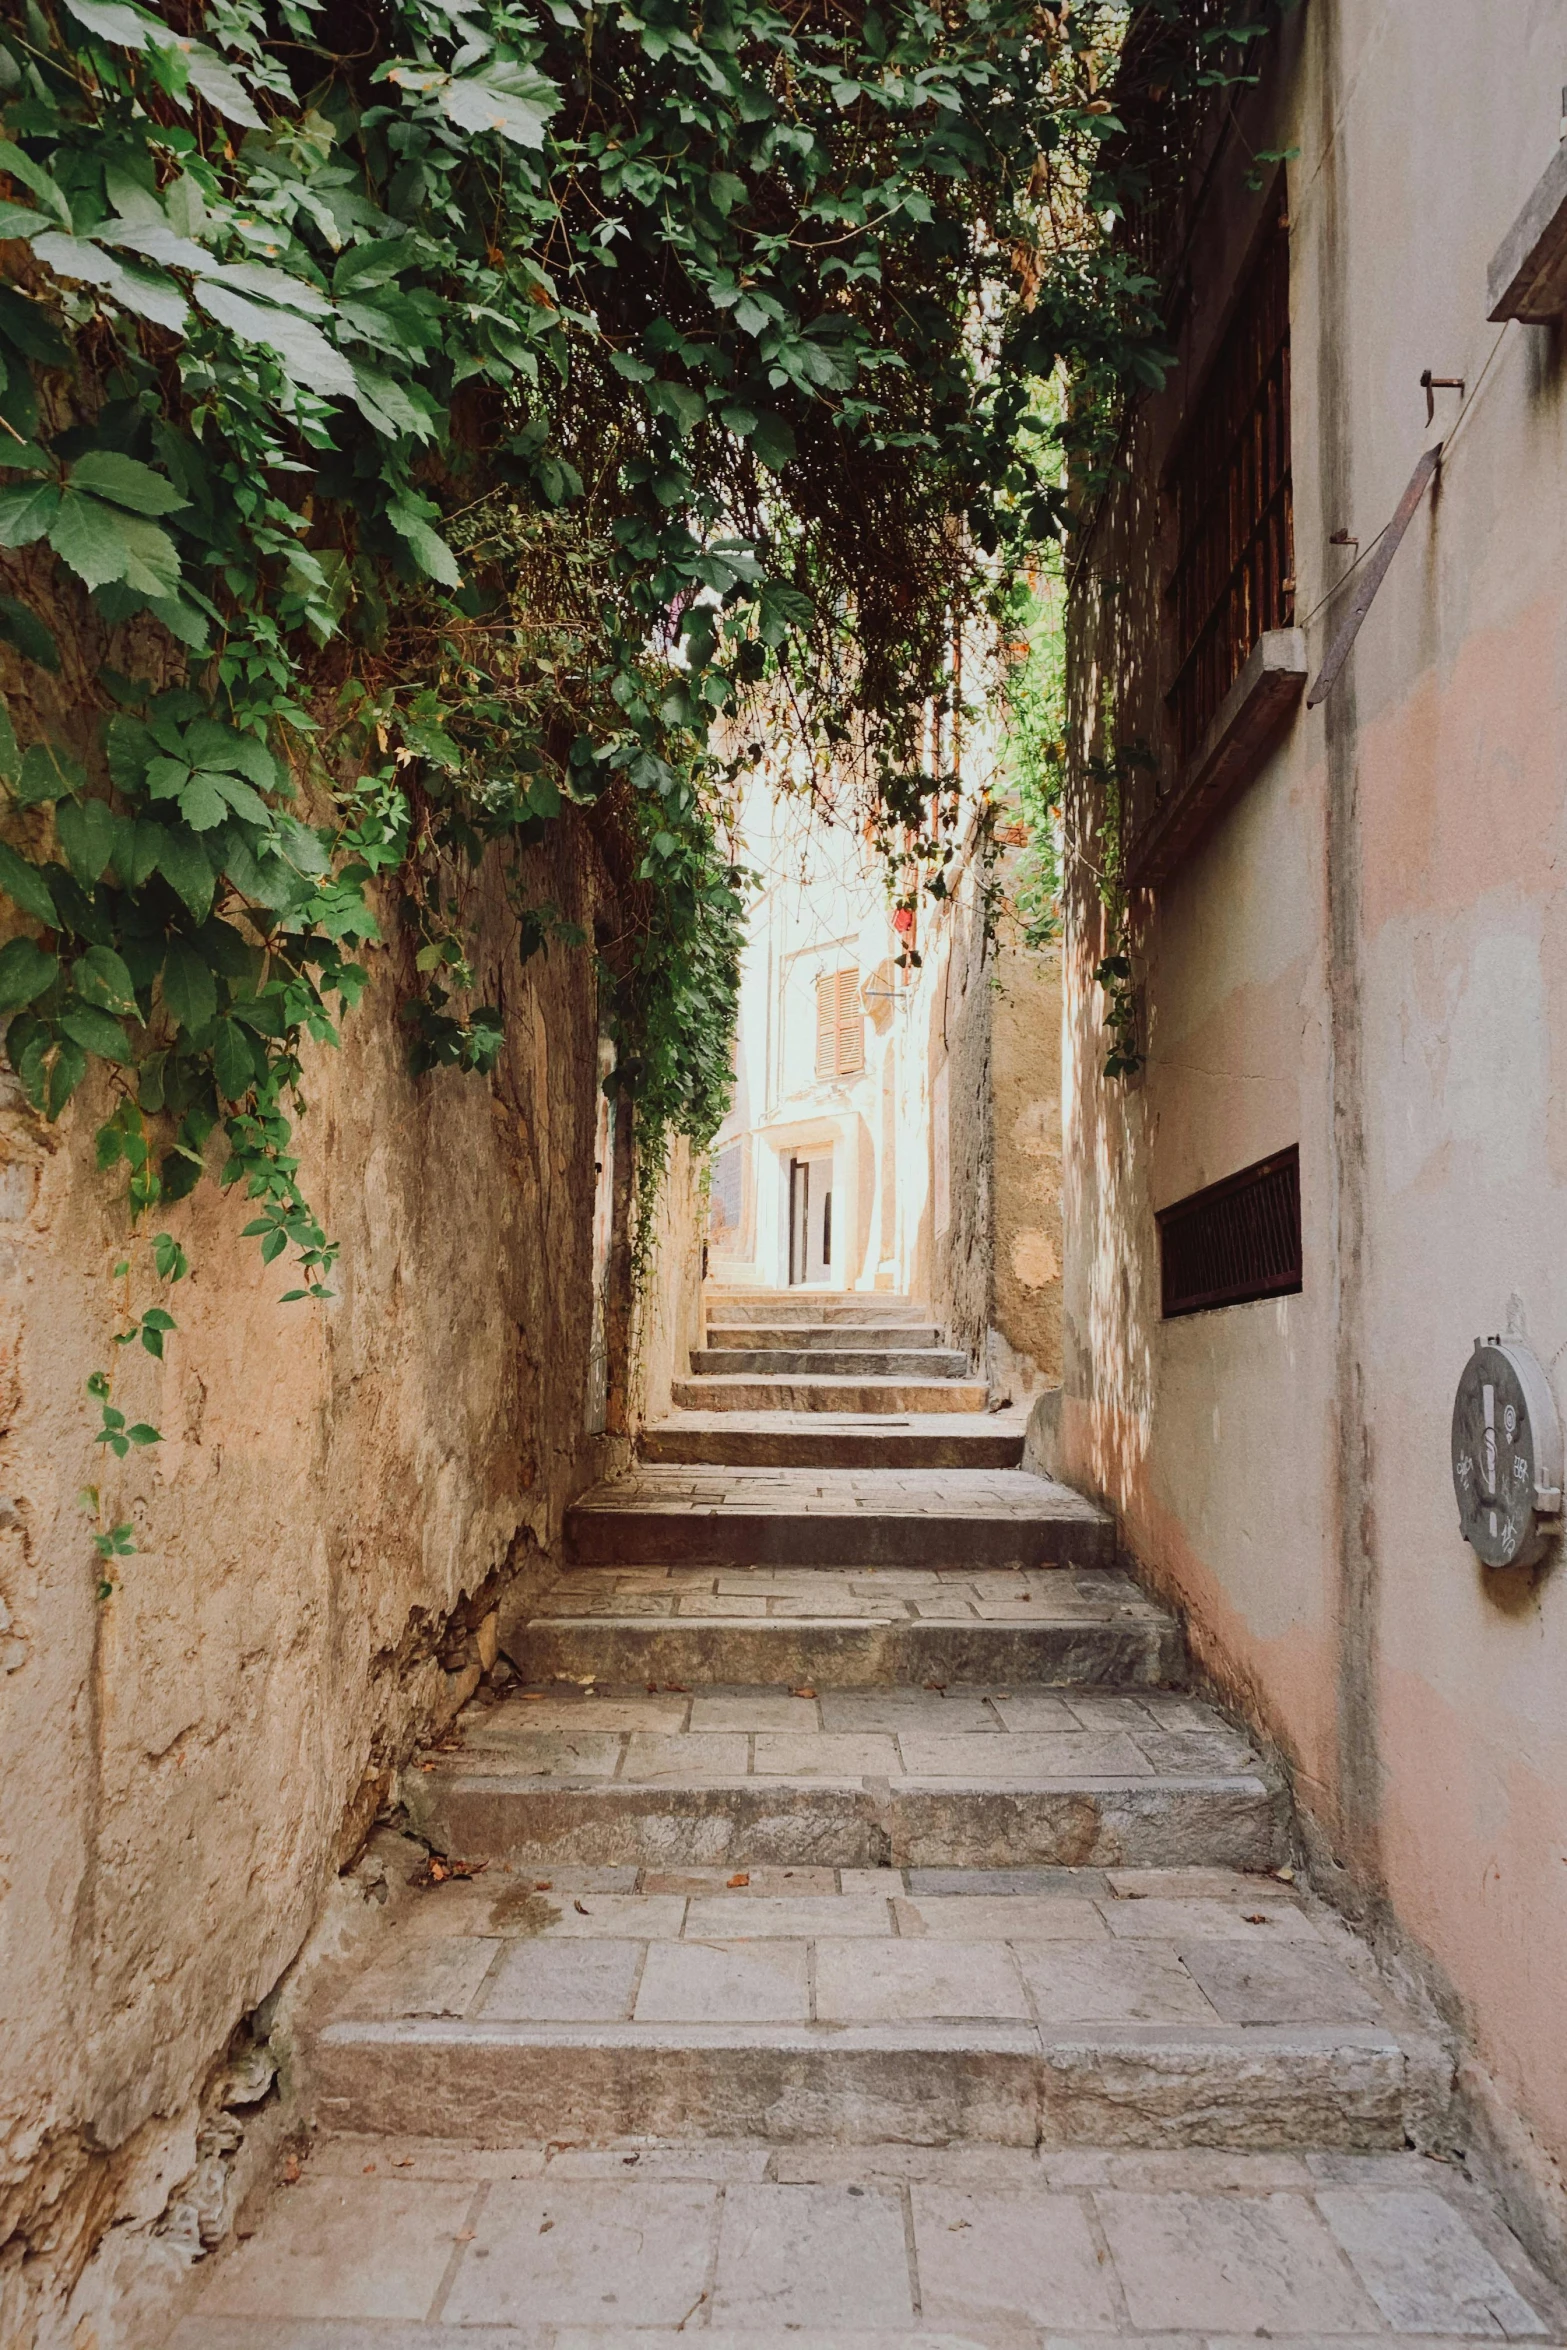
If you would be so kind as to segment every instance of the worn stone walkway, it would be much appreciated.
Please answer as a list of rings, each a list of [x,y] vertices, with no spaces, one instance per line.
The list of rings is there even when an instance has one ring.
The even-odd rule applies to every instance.
[[[1181,1626],[1110,1564],[1111,1530],[1089,1503],[1011,1466],[951,1467],[943,1423],[895,1431],[905,1448],[873,1467],[880,1423],[822,1424],[821,1451],[782,1470],[747,1449],[779,1432],[730,1414],[696,1466],[649,1463],[572,1514],[576,1563],[540,1602],[503,1619],[512,1682],[482,1691],[453,1737],[403,1774],[410,1837],[380,1836],[390,1901],[368,1956],[327,1971],[302,2033],[309,2138],[212,2272],[173,2350],[620,2350],[691,2335],[726,2350],[872,2350],[904,2338],[942,2350],[1063,2350],[1085,2341],[1205,2345],[1567,2342],[1567,2310],[1464,2170],[1450,2054],[1430,2020],[1405,2008],[1339,1918],[1296,1879],[1284,1792],[1246,1734],[1186,1689]],[[810,1338],[829,1360],[842,1327],[824,1301],[726,1300],[728,1331]],[[849,1326],[933,1338],[901,1301],[849,1301]]]

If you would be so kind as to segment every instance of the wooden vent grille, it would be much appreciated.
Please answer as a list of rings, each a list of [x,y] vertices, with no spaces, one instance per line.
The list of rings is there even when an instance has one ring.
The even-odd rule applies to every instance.
[[[1292,1146],[1158,1212],[1164,1318],[1301,1291],[1303,1278],[1298,1146]]]
[[[1176,667],[1167,702],[1180,757],[1193,755],[1262,632],[1293,625],[1294,577],[1290,415],[1289,257],[1287,220],[1280,210],[1246,281],[1236,311],[1197,401],[1169,477],[1176,509],[1178,555],[1169,587]]]
[[[865,1067],[864,1022],[858,970],[846,969],[819,978],[816,990],[816,1074],[818,1078],[852,1075]]]

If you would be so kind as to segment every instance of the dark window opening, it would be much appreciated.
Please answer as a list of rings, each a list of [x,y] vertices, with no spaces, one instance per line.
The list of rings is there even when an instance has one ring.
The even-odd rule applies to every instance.
[[[1174,639],[1174,674],[1167,701],[1179,756],[1193,755],[1262,632],[1294,624],[1294,572],[1290,422],[1289,249],[1287,219],[1281,201],[1195,405],[1168,478],[1176,509],[1177,558],[1167,591]]]
[[[1158,1212],[1163,1318],[1299,1292],[1303,1285],[1298,1146],[1292,1146]]]

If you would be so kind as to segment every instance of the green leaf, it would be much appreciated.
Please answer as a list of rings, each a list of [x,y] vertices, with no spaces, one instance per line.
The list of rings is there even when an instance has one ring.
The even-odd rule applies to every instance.
[[[69,1101],[86,1070],[87,1056],[85,1049],[73,1039],[66,1038],[61,1042],[46,1082],[44,1105],[46,1115],[51,1122],[57,1119]]]
[[[20,936],[9,941],[0,951],[0,1014],[10,1013],[35,1001],[52,983],[58,972],[58,957],[43,951],[31,938]]]
[[[58,509],[46,532],[52,548],[90,587],[127,577],[131,555],[124,534],[124,516],[95,498],[68,492],[59,499]]]
[[[0,888],[20,910],[52,928],[58,927],[59,919],[48,885],[42,873],[8,844],[0,842]]]
[[[159,516],[186,508],[189,502],[161,475],[139,461],[111,450],[90,450],[70,467],[67,480],[74,489],[83,490],[143,516]]]
[[[249,1042],[244,1031],[231,1019],[223,1019],[217,1025],[214,1047],[214,1068],[220,1090],[229,1100],[238,1100],[247,1093],[256,1081],[256,1070]]]
[[[141,1447],[151,1446],[163,1442],[161,1433],[147,1423],[134,1423],[126,1428],[125,1434],[131,1443]]]
[[[759,461],[773,471],[780,470],[796,456],[796,443],[792,428],[785,419],[773,412],[760,415],[750,436],[751,445]]]
[[[48,532],[55,520],[60,506],[60,492],[51,482],[29,482],[0,488],[0,546],[16,548],[33,543]]]
[[[85,1000],[113,1013],[140,1018],[139,1009],[130,972],[119,954],[107,946],[91,946],[77,959],[70,974],[72,986]]]
[[[0,335],[25,356],[46,367],[63,368],[72,364],[72,350],[52,318],[41,305],[8,288],[0,288]]]
[[[351,365],[317,327],[289,312],[266,307],[204,279],[194,289],[201,309],[243,341],[268,349],[280,361],[291,378],[324,396],[355,399],[357,387]]]
[[[492,131],[522,148],[542,148],[548,118],[561,104],[560,94],[551,82],[528,66],[496,63],[480,73],[453,79],[433,91],[437,105],[455,127],[476,134]]]
[[[196,772],[180,792],[179,801],[181,812],[188,824],[197,832],[205,832],[222,822],[227,812],[227,802],[220,787],[221,779],[205,772]]]
[[[106,802],[91,796],[60,801],[56,807],[55,826],[72,872],[85,888],[95,885],[107,867],[115,845],[116,821]]]
[[[121,885],[130,890],[139,890],[150,876],[158,870],[161,851],[167,836],[163,826],[146,817],[129,818],[117,817],[112,863]]]
[[[263,1263],[271,1263],[283,1252],[287,1245],[287,1233],[280,1227],[272,1227],[263,1239],[260,1253]]]
[[[416,561],[427,576],[448,587],[459,587],[462,582],[462,575],[452,551],[429,525],[406,509],[394,507],[388,510],[388,520],[409,547]]]
[[[149,796],[155,799],[177,798],[190,780],[192,767],[184,760],[166,756],[157,756],[148,761],[145,771],[145,778]]]
[[[100,39],[138,51],[142,50],[150,37],[167,41],[170,37],[167,28],[143,16],[140,11],[123,4],[123,0],[65,0],[70,13],[90,33]]]
[[[164,965],[162,983],[164,1003],[173,1017],[189,1032],[204,1029],[214,1018],[217,1006],[216,982],[209,966],[196,949],[186,941],[177,939],[170,943]]]
[[[26,807],[63,799],[77,793],[85,783],[85,774],[77,762],[57,745],[47,742],[36,742],[30,746],[23,758],[20,775],[14,787],[14,795],[19,805]]]
[[[65,1007],[58,1015],[58,1024],[63,1033],[90,1052],[116,1063],[125,1064],[133,1057],[122,1023],[107,1012],[89,1004],[77,1002]]]
[[[12,596],[0,595],[0,640],[10,644],[21,656],[54,675],[59,672],[59,655],[52,633],[28,604]]]

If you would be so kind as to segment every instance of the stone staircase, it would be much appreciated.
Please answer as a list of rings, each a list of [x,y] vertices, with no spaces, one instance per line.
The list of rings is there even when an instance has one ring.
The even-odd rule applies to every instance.
[[[510,1685],[483,1689],[452,1737],[403,1776],[407,1818],[445,1865],[402,1889],[379,1958],[317,2006],[303,2050],[322,2166],[220,2271],[178,2350],[444,2350],[650,2343],[689,2333],[736,2350],[869,2350],[899,2339],[1028,2350],[1079,2332],[1195,2344],[1235,2336],[1544,2336],[1561,2307],[1486,2206],[1404,2149],[1445,2143],[1452,2065],[1432,2032],[1393,2001],[1360,1945],[1293,1879],[1286,1795],[1246,1735],[1187,1688],[1181,1625],[1116,1567],[1111,1524],[1082,1498],[989,1452],[954,1467],[947,1416],[893,1408],[890,1397],[974,1388],[903,1301],[722,1299],[690,1383],[705,1399],[651,1432],[634,1474],[584,1497],[568,1522],[574,1563],[541,1601],[502,1620]],[[838,1389],[875,1392],[879,1416],[842,1420]],[[733,1402],[727,1379],[790,1401],[758,1412]],[[1402,2302],[1387,2277],[1449,2280]],[[351,2215],[383,2253],[347,2243]],[[419,2267],[412,2229],[439,2238]]]
[[[675,1383],[673,1401],[679,1410],[709,1413],[821,1413],[871,1415],[983,1413],[989,1398],[984,1383],[971,1377],[966,1356],[938,1344],[938,1333],[922,1309],[899,1297],[736,1291],[710,1291],[705,1347],[693,1352],[690,1377]]]

